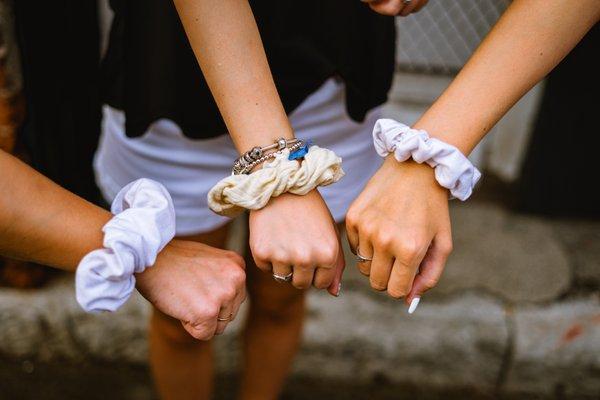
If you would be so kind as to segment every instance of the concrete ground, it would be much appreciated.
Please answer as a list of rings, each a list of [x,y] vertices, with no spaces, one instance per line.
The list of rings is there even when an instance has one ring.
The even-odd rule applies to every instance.
[[[342,297],[336,299],[312,290],[309,297],[309,314],[303,344],[283,399],[432,399],[451,398],[596,399],[600,397],[600,222],[553,220],[516,214],[482,195],[467,204],[452,203],[455,248],[439,287],[425,295],[417,312],[409,317],[404,304],[369,290],[367,281],[350,264],[346,272]],[[43,289],[26,292],[0,288],[0,399],[155,399],[148,373],[146,331],[149,305],[138,295],[115,315],[86,315],[75,304],[72,277],[67,275]],[[217,340],[219,350],[219,399],[232,399],[236,384],[239,323]]]

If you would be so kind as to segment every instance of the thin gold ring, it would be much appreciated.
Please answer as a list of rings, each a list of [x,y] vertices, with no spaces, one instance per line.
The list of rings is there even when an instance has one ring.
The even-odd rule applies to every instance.
[[[228,317],[225,318],[221,317],[217,317],[217,321],[222,322],[226,322],[231,321],[233,317],[233,313],[230,313]]]

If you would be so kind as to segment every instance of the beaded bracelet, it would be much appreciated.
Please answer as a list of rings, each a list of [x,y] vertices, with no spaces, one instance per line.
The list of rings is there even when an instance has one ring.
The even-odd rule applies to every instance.
[[[236,175],[249,173],[255,166],[269,159],[274,158],[276,153],[286,148],[292,149],[293,148],[296,150],[302,146],[303,142],[299,139],[296,138],[292,139],[279,138],[275,143],[264,147],[256,146],[239,157],[234,163],[232,170],[232,174]],[[265,154],[265,152],[274,149],[278,149],[274,152]]]

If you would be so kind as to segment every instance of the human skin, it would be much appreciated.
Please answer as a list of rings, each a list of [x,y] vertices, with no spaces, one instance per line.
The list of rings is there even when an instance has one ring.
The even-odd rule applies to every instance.
[[[600,17],[600,2],[593,0],[570,2],[559,0],[516,0],[510,6],[448,88],[417,122],[413,128],[426,130],[430,135],[455,146],[465,154],[469,153],[509,109],[530,89],[555,67],[558,62],[575,46]],[[389,155],[350,208],[346,220],[349,241],[354,252],[358,247],[362,256],[372,258],[372,262],[359,263],[360,272],[369,277],[371,286],[396,298],[404,297],[407,304],[437,284],[452,248],[452,243],[447,191],[436,183],[433,171],[429,166],[411,161],[400,163]]]
[[[237,149],[241,154],[255,146],[264,146],[275,142],[279,137],[293,138],[294,134],[276,90],[255,20],[247,0],[175,0],[175,4],[196,57]],[[337,295],[344,263],[334,222],[326,205],[316,189],[304,196],[284,194],[274,199],[263,209],[250,212],[249,228],[250,232],[250,247],[257,266],[263,271],[284,276],[294,271],[292,284],[298,288],[304,289],[314,284],[317,288],[327,288],[330,294]],[[297,225],[298,214],[303,216],[302,229],[288,229]]]
[[[368,3],[371,9],[383,15],[396,16],[407,16],[420,10],[427,4],[428,0],[415,0],[409,1],[407,5],[401,0],[360,0],[366,3]]]
[[[0,254],[10,257],[39,263],[74,272],[80,260],[91,251],[102,247],[103,239],[102,228],[111,217],[110,213],[65,190],[14,157],[0,150]],[[140,293],[161,311],[180,321],[187,332],[196,338],[206,340],[217,334],[222,333],[226,326],[227,322],[216,322],[220,311],[223,315],[236,314],[245,296],[245,275],[243,259],[235,253],[210,247],[200,243],[174,240],[159,254],[155,264],[142,273],[136,275],[136,286]]]

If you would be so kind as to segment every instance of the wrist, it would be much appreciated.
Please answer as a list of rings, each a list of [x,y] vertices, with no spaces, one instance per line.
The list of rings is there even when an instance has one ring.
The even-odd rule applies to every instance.
[[[418,163],[411,159],[401,162],[397,161],[391,153],[390,155],[386,156],[383,164],[381,168],[390,172],[386,173],[384,179],[390,179],[391,181],[400,180],[404,181],[409,180],[413,182],[413,187],[429,187],[436,191],[442,193],[446,196],[449,196],[449,190],[440,185],[436,179],[435,174],[435,170],[425,163]]]
[[[452,197],[463,201],[469,198],[476,184],[482,175],[458,148],[452,145],[435,138],[431,138],[426,131],[414,129],[391,119],[381,119],[376,122],[373,132],[374,147],[380,156],[385,157],[392,155],[398,162],[403,163],[413,160],[417,163],[425,164],[434,171],[435,179],[441,186],[448,189]]]

